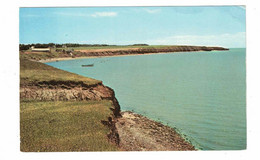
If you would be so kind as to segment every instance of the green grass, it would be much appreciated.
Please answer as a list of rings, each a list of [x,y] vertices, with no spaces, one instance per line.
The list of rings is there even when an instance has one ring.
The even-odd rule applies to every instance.
[[[141,46],[96,46],[94,47],[91,46],[87,47],[68,47],[68,49],[81,50],[88,50],[103,49],[126,49],[137,48],[141,48]],[[60,49],[65,49],[63,48],[62,48]]]
[[[166,45],[152,45],[150,46],[100,46],[96,47],[98,46],[92,47],[93,46],[85,47],[68,47],[68,49],[81,50],[88,50],[103,49],[124,49],[139,48],[160,48],[169,47]],[[59,48],[62,49],[64,48]]]
[[[101,82],[101,81],[85,77],[72,73],[55,68],[39,62],[36,62],[25,59],[21,58],[23,59],[20,59],[20,84],[35,84],[41,82],[55,82],[53,81],[60,82],[77,82],[82,83],[87,85],[91,85],[96,84]]]
[[[59,152],[64,151],[113,151],[118,149],[116,145],[109,142],[107,135],[109,132],[109,128],[101,123],[101,120],[107,120],[108,117],[112,115],[112,111],[108,108],[112,107],[111,101],[105,100],[100,101],[89,101],[67,102],[60,101],[54,102],[39,102],[33,101],[21,102],[20,107],[20,125],[21,147],[21,151],[30,152],[46,151],[48,152],[55,151]]]
[[[102,124],[100,120],[106,120],[114,114],[109,108],[113,108],[112,102],[108,100],[96,101],[53,101],[55,102],[47,101],[24,100],[20,99],[20,138],[21,142],[20,145],[21,151],[28,152],[39,152],[37,151],[47,152],[58,151],[56,152],[67,151],[113,151],[119,148],[108,140],[107,135],[110,131],[109,127]],[[78,82],[81,84],[90,85],[100,83],[101,81],[85,77],[58,69],[39,62],[28,60],[24,57],[20,57],[20,82],[21,86],[26,85],[38,85],[40,81],[48,85],[48,83],[55,84],[54,82],[60,82],[66,84]]]
[[[20,58],[23,59],[30,59],[35,60],[48,59],[60,57],[64,57],[65,55],[66,54],[56,52],[52,53],[46,52],[31,52],[29,49],[28,51],[22,52],[20,52]]]

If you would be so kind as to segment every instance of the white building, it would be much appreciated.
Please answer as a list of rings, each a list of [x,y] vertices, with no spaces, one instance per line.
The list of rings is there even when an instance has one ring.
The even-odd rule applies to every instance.
[[[31,51],[38,52],[55,52],[56,51],[56,47],[40,48],[35,48],[33,45],[31,48]]]

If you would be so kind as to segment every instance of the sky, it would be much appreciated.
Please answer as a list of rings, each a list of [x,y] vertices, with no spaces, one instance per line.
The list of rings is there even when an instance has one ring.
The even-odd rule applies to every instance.
[[[208,7],[210,6],[198,7],[192,7],[104,7],[48,8],[20,8],[19,21],[20,19],[19,30],[19,36],[20,44],[43,43],[69,43],[92,44],[127,45],[131,44],[144,43],[151,45],[194,45],[219,46],[233,48],[242,48],[246,47],[246,10],[244,6],[224,6]]]

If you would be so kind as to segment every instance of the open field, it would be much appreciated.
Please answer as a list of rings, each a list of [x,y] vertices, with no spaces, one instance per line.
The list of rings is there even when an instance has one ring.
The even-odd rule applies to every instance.
[[[107,135],[111,129],[101,123],[101,120],[107,120],[108,117],[112,115],[112,111],[109,109],[112,105],[110,101],[106,100],[101,101],[86,101],[68,102],[62,101],[50,102],[22,101],[20,107],[20,121],[21,151],[30,151],[30,152],[47,151],[113,151],[118,149],[116,145],[109,142]]]
[[[127,45],[123,46],[125,45],[119,46],[120,45],[116,46],[99,46],[91,47],[93,46],[85,47],[68,47],[68,49],[81,50],[92,50],[107,49],[134,49],[149,48],[162,48],[170,46],[171,45],[154,45],[144,46],[146,45],[142,46],[129,46]],[[62,48],[57,48],[60,49],[64,49]]]
[[[56,52],[52,53],[46,52],[33,52],[29,50],[25,51],[21,51],[20,54],[20,59],[28,59],[36,61],[44,59],[49,59],[61,57],[72,57],[67,54],[65,54],[61,52]]]

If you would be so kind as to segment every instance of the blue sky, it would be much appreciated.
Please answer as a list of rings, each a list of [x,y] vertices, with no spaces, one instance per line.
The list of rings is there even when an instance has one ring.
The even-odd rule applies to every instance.
[[[245,20],[246,18],[245,7],[241,6],[225,6],[223,7],[96,7],[74,8],[20,8],[20,18],[19,33],[20,43],[24,44],[37,43],[73,43],[96,44],[116,44],[120,45],[140,43],[147,43],[151,45],[201,45],[230,47],[245,47],[246,43],[246,24]]]

